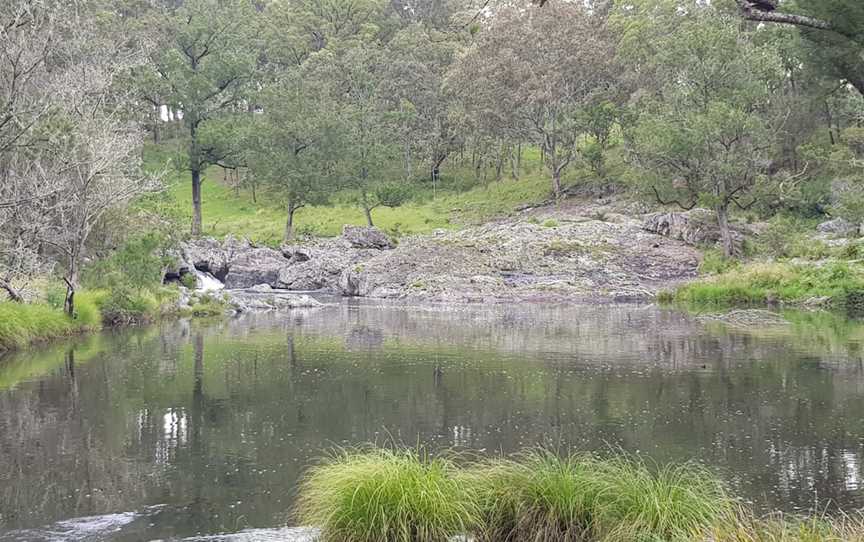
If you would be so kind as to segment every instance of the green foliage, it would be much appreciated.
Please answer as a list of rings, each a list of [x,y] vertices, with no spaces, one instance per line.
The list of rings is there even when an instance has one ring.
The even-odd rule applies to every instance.
[[[191,273],[187,273],[182,275],[180,279],[181,284],[188,289],[193,290],[197,288],[197,279],[195,275]]]
[[[112,325],[126,325],[140,323],[153,319],[159,312],[160,304],[155,295],[147,290],[126,288],[121,286],[113,288],[103,301],[101,309],[105,323]]]
[[[557,220],[553,219],[548,219],[542,223],[543,227],[550,228],[554,228],[558,227],[559,224]]]
[[[823,242],[812,238],[815,225],[813,220],[803,220],[790,216],[776,216],[770,221],[768,226],[754,239],[750,248],[753,255],[764,256],[777,259],[790,258],[798,258],[810,260],[820,260],[837,255],[837,251]]]
[[[714,249],[708,249],[703,252],[703,258],[699,266],[699,271],[701,274],[714,275],[723,273],[735,269],[740,265],[738,261],[724,256],[721,251]]]
[[[224,315],[228,309],[228,304],[223,297],[209,293],[204,294],[195,295],[191,301],[190,307],[183,312],[191,316],[209,318]]]
[[[366,450],[342,450],[309,471],[301,486],[295,513],[300,524],[320,526],[322,542],[441,542],[467,531],[475,521],[470,501],[466,501],[461,485],[454,476],[455,466],[446,459],[430,458],[424,451],[376,449]]]
[[[406,183],[392,182],[376,186],[374,190],[374,202],[378,205],[393,208],[398,207],[410,200],[413,194],[412,187]]]
[[[157,234],[147,233],[128,240],[108,257],[94,262],[85,268],[82,277],[84,284],[91,288],[114,288],[125,287],[138,289],[153,288],[161,286],[162,274],[165,266],[173,263],[167,253],[172,241]]]

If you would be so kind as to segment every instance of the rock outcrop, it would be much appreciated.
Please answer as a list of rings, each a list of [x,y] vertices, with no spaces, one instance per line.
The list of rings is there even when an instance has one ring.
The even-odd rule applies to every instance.
[[[721,235],[715,214],[709,210],[698,208],[683,212],[670,212],[649,214],[644,220],[643,227],[646,231],[684,242],[692,246],[709,246],[718,244],[721,240]],[[733,243],[737,252],[743,248],[744,235],[740,228],[732,226]]]
[[[532,220],[510,220],[462,230],[403,240],[394,250],[379,253],[370,259],[343,271],[339,283],[343,294],[377,298],[421,299],[434,301],[477,302],[483,301],[580,299],[602,300],[649,299],[660,290],[696,276],[700,254],[684,242],[644,231],[641,220],[607,210],[588,208],[574,211],[545,214]]]
[[[641,217],[632,217],[605,206],[587,206],[583,208],[545,212],[456,231],[438,231],[429,235],[405,238],[395,247],[381,232],[367,228],[346,227],[341,238],[318,239],[272,249],[230,239],[221,244],[211,238],[185,244],[181,250],[186,265],[222,277],[231,296],[239,295],[238,310],[260,310],[293,304],[297,299],[268,299],[276,293],[264,290],[319,290],[351,296],[457,302],[532,300],[602,300],[647,299],[663,289],[696,276],[700,255],[691,245],[713,238],[688,218],[685,222],[679,217],[653,220],[651,228],[645,226]]]

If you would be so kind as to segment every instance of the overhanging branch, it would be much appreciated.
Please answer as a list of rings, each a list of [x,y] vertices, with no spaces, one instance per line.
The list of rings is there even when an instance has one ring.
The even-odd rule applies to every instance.
[[[837,31],[829,22],[819,19],[802,15],[793,14],[775,11],[767,11],[759,8],[758,3],[750,0],[736,0],[737,3],[744,17],[752,21],[767,22],[800,26],[823,30]]]

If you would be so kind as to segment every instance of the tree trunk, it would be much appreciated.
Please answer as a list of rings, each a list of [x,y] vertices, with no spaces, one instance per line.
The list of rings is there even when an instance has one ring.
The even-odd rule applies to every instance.
[[[560,168],[553,168],[552,180],[552,184],[553,194],[556,201],[560,200],[561,194],[561,172]]]
[[[159,107],[156,107],[155,112],[153,116],[153,140],[154,144],[159,144],[160,140],[160,125],[159,127],[161,111]]]
[[[0,279],[0,289],[5,290],[10,300],[17,303],[23,303],[24,299],[17,290],[17,289],[13,287],[9,281],[5,279]]]
[[[367,223],[367,226],[372,227],[374,227],[371,211],[373,210],[369,207],[364,205],[364,211]]]
[[[734,257],[734,247],[733,240],[729,223],[728,212],[728,203],[719,203],[716,208],[716,211],[721,238],[722,246],[724,257],[729,258]]]
[[[511,148],[511,175],[514,180],[519,180],[519,177],[521,165],[521,143],[514,148]]]
[[[193,215],[191,232],[194,237],[201,236],[202,228],[201,190],[201,171],[195,166],[191,171],[192,184]]]
[[[73,265],[73,268],[70,272],[68,277],[64,277],[67,287],[67,291],[64,303],[64,312],[70,317],[75,317],[75,303],[74,299],[76,291],[77,277],[77,271],[75,271]]]
[[[294,220],[294,216],[296,209],[294,205],[290,204],[289,203],[288,208],[287,217],[284,234],[284,241],[286,244],[294,240],[294,228],[293,224]]]

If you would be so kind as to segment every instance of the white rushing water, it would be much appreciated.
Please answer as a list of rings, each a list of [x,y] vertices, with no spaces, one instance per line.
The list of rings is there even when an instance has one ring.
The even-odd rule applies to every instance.
[[[203,272],[196,269],[194,271],[197,283],[197,290],[206,292],[211,291],[215,291],[224,289],[224,284],[214,277],[212,274]]]

